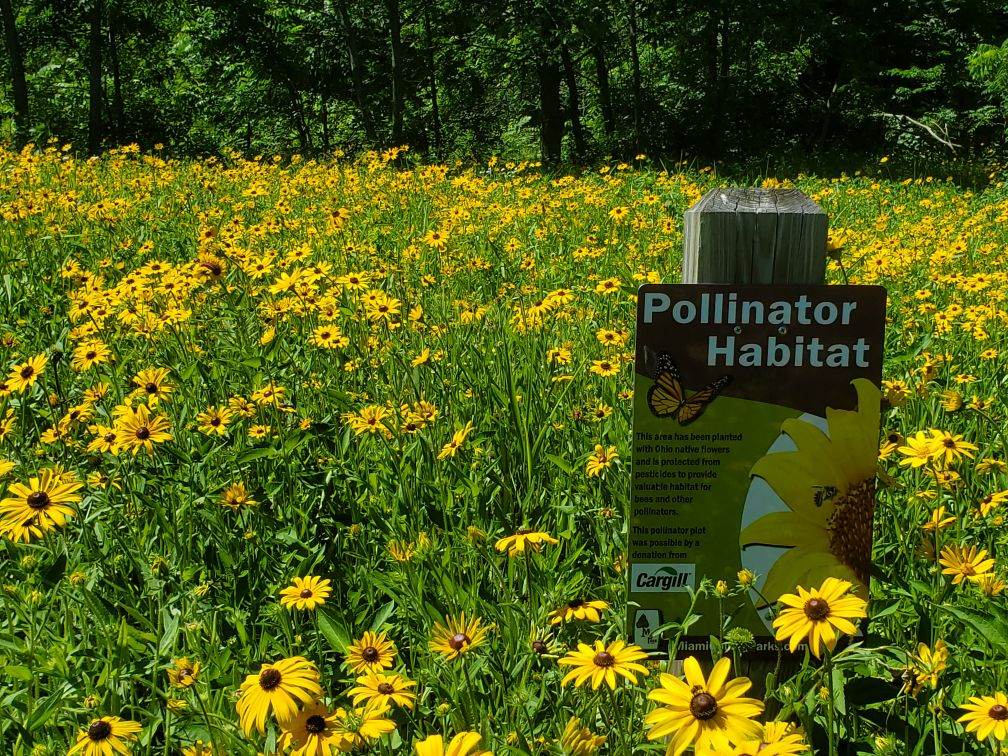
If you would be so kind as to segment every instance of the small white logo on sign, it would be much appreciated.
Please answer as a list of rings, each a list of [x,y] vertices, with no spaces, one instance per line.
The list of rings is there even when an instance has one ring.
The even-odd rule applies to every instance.
[[[695,588],[695,564],[634,564],[632,570],[630,588],[631,593],[650,593],[654,592],[669,593],[685,592],[689,589]]]
[[[657,630],[661,623],[660,611],[656,609],[643,609],[635,611],[633,626],[633,643],[645,650],[656,650],[659,645],[659,638]]]

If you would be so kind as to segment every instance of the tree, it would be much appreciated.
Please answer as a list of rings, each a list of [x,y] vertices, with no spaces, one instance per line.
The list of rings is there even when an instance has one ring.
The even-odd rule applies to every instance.
[[[11,0],[0,0],[0,21],[3,27],[5,46],[7,50],[15,111],[16,137],[18,146],[22,146],[29,141],[30,126],[31,120],[30,116],[28,92],[21,43]]]

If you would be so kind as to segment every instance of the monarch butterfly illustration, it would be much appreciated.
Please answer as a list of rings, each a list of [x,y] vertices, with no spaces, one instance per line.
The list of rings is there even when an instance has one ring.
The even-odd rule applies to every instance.
[[[657,356],[657,370],[654,384],[649,390],[647,398],[649,408],[656,417],[663,418],[674,417],[682,427],[694,421],[703,413],[708,406],[732,380],[732,375],[722,376],[704,388],[689,395],[683,387],[680,374],[670,354],[662,352]]]

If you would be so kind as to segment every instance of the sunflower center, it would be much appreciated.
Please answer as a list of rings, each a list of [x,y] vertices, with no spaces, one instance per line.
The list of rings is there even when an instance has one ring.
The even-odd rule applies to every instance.
[[[850,488],[845,495],[834,499],[834,508],[827,521],[830,536],[830,551],[843,564],[850,568],[862,583],[868,583],[871,566],[871,552],[873,521],[875,502],[875,481],[873,477]]]
[[[460,632],[455,634],[449,639],[448,644],[452,650],[457,651],[461,650],[465,645],[471,642],[469,637],[465,634]]]
[[[34,368],[30,366],[26,366],[20,370],[20,376],[23,380],[27,380],[33,376],[35,372]]]
[[[299,593],[300,597],[306,599],[312,597],[313,593],[311,589],[305,588]]]
[[[548,652],[548,647],[547,643],[542,640],[537,639],[532,642],[532,648],[537,655],[542,655]]]
[[[98,354],[94,351],[90,351],[86,352],[85,357],[88,360],[94,360],[97,355]]]
[[[151,431],[146,427],[141,427],[137,429],[135,434],[137,438],[141,440],[145,440],[149,439],[151,435]]]
[[[806,602],[803,608],[805,614],[811,621],[821,621],[826,619],[830,613],[830,607],[827,601],[820,598],[813,598]]]
[[[585,601],[582,599],[576,599],[568,603],[568,607],[571,609],[577,609],[584,605]]]
[[[374,663],[378,661],[380,655],[377,649],[373,646],[369,646],[362,650],[361,656],[364,661],[370,663]]]
[[[711,719],[718,713],[718,706],[716,698],[708,692],[702,690],[693,694],[690,704],[690,711],[694,718],[704,721]]]
[[[1001,704],[996,704],[989,709],[988,716],[992,719],[998,721],[1003,721],[1008,720],[1008,707]]]
[[[144,386],[146,393],[150,394],[154,394],[158,392],[158,387],[156,383],[152,382],[149,382]]]
[[[377,686],[377,690],[380,694],[385,695],[389,695],[394,693],[395,689],[393,685],[384,681]]]
[[[268,692],[274,690],[280,685],[282,678],[280,671],[274,668],[269,668],[262,671],[259,677],[259,683],[262,689]]]
[[[45,491],[36,491],[29,494],[26,500],[27,505],[32,509],[37,510],[45,509],[50,504],[50,497]]]
[[[606,668],[612,667],[615,663],[615,659],[613,655],[605,650],[596,654],[593,659],[594,666]]]
[[[325,719],[320,715],[316,714],[307,718],[305,725],[305,730],[311,734],[317,734],[321,733],[325,730],[326,724]]]
[[[90,725],[87,734],[89,739],[94,742],[100,742],[106,740],[112,733],[112,728],[109,722],[102,720],[97,720]]]

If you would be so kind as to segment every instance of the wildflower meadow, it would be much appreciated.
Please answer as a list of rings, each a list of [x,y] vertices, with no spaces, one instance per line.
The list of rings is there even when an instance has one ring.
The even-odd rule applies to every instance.
[[[993,754],[1008,751],[1008,445],[1004,397],[1008,356],[1008,184],[1000,166],[975,185],[897,172],[886,162],[852,175],[739,178],[698,166],[636,160],[557,174],[532,163],[427,164],[398,149],[324,160],[224,157],[180,160],[126,146],[89,160],[54,146],[0,151],[0,751],[15,755],[446,754]],[[724,616],[711,654],[672,662],[648,658],[625,625],[635,298],[639,284],[680,280],[684,213],[708,188],[742,183],[767,187],[797,186],[830,216],[828,282],[884,284],[888,308],[870,591],[838,577],[785,587],[772,622],[783,652],[767,665],[750,658],[752,636]],[[746,592],[761,575],[704,575],[696,594],[713,598]],[[697,618],[688,614],[662,629],[673,648]],[[815,548],[836,563],[828,537]]]

